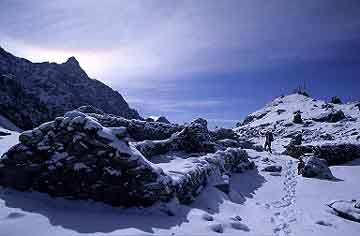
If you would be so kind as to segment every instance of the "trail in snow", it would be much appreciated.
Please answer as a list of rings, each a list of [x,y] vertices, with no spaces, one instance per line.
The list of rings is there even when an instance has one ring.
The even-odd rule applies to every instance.
[[[285,175],[283,185],[283,195],[281,200],[272,202],[269,207],[275,209],[275,212],[273,216],[270,220],[274,225],[273,231],[276,236],[280,236],[289,235],[291,232],[291,224],[296,221],[296,212],[294,208],[294,205],[296,201],[296,193],[297,175],[295,162],[291,160],[287,160],[285,166]]]

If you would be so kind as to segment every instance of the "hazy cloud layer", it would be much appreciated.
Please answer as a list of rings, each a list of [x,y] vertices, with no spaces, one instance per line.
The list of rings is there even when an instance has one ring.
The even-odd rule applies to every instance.
[[[19,55],[38,61],[49,60],[61,62],[74,54],[91,76],[96,77],[122,90],[137,101],[144,101],[144,89],[151,92],[159,100],[159,105],[166,103],[170,110],[186,104],[194,104],[198,101],[211,104],[212,97],[203,97],[189,96],[180,101],[169,92],[164,95],[161,86],[169,86],[168,81],[174,81],[176,95],[184,88],[183,82],[187,88],[199,83],[194,81],[209,78],[205,83],[212,83],[213,77],[230,78],[224,82],[238,85],[241,80],[245,83],[244,74],[251,74],[254,79],[263,80],[274,79],[269,76],[260,77],[256,73],[265,71],[286,70],[293,67],[298,68],[310,63],[327,64],[359,66],[360,36],[360,1],[316,0],[290,1],[286,0],[270,1],[265,0],[183,1],[112,1],[78,0],[74,1],[54,0],[50,1],[40,0],[25,1],[11,0],[0,0],[0,44],[7,49]],[[231,101],[225,91],[217,91],[223,99]],[[288,80],[294,80],[294,76],[289,72],[288,76],[281,75]],[[304,76],[310,74],[308,69],[304,67]],[[193,106],[187,105],[188,112],[192,112]],[[220,104],[213,103],[214,108]],[[217,92],[212,88],[209,92]]]

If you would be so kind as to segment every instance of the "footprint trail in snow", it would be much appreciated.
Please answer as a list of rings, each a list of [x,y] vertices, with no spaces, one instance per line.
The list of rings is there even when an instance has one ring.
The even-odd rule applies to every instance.
[[[273,232],[275,236],[281,236],[290,235],[291,231],[291,224],[296,221],[296,213],[294,208],[294,204],[296,201],[296,193],[297,175],[296,171],[295,162],[291,160],[286,162],[285,169],[285,176],[283,184],[283,195],[281,200],[270,203],[270,208],[277,210],[271,218],[271,221],[274,225]]]

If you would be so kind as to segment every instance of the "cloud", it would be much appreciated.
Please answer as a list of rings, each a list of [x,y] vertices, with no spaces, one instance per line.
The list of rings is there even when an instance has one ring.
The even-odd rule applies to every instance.
[[[64,1],[56,0],[52,1],[38,0],[30,1],[4,0],[0,3],[2,11],[0,18],[1,37],[13,42],[11,47],[21,51],[24,47],[31,48],[31,54],[41,50],[47,52],[50,57],[60,51],[67,55],[71,54],[86,55],[79,59],[83,67],[94,75],[130,83],[136,78],[140,80],[150,77],[156,77],[164,80],[204,73],[233,72],[256,69],[302,60],[309,60],[326,57],[323,48],[350,38],[358,37],[360,26],[358,12],[360,4],[356,1],[346,1],[342,3],[338,1],[283,1],[271,2],[262,0],[248,1],[138,1],[112,1],[100,2],[93,0]],[[93,58],[91,63],[85,59],[88,53]],[[98,68],[94,68],[93,64],[99,64]]]

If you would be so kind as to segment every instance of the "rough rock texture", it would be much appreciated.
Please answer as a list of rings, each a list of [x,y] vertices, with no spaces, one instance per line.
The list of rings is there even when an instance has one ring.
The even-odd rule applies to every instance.
[[[333,165],[342,164],[360,157],[360,145],[350,144],[324,144],[326,145],[317,146],[313,148],[314,150],[314,155],[319,158],[327,160],[327,161],[329,165]]]
[[[83,113],[93,113],[103,115],[106,113],[102,110],[90,105],[84,105],[86,106],[82,106],[76,109],[77,110]]]
[[[238,137],[236,133],[231,129],[223,128],[219,128],[212,131],[211,130],[210,134],[215,140],[232,139],[237,139]]]
[[[300,112],[296,112],[294,116],[293,121],[295,124],[302,124],[303,122],[302,117]]]
[[[328,179],[334,179],[334,177],[328,167],[327,161],[323,159],[320,159],[314,156],[310,157],[305,160],[305,166],[303,171],[302,176],[312,178],[317,177],[315,178]]]
[[[130,120],[120,117],[113,115],[106,114],[104,115],[93,113],[88,113],[88,115],[93,117],[97,119],[102,126],[109,127],[120,127],[118,126],[126,127],[132,139],[136,141],[151,140],[161,140],[169,138],[173,134],[183,129],[183,126],[175,124],[170,124],[159,122],[151,122],[139,120],[134,119]]]
[[[270,172],[281,172],[282,170],[282,166],[278,165],[269,165],[271,166],[267,166],[261,171]]]
[[[33,190],[47,193],[51,195],[79,199],[92,199],[116,206],[149,205],[159,200],[168,200],[171,196],[171,191],[168,186],[171,179],[145,159],[137,150],[129,145],[126,140],[127,133],[125,127],[109,128],[102,127],[96,120],[79,112],[70,112],[54,121],[46,123],[33,130],[24,132],[19,136],[20,143],[11,148],[0,161],[0,184],[22,190]]]
[[[33,63],[25,59],[19,58],[7,52],[0,47],[0,74],[12,75],[15,80],[21,84],[25,93],[44,104],[47,111],[41,106],[36,110],[37,105],[29,100],[27,104],[35,109],[33,113],[27,114],[31,119],[29,120],[34,122],[32,126],[35,127],[43,122],[43,117],[37,113],[50,117],[50,120],[62,115],[66,112],[77,108],[84,105],[91,105],[99,108],[106,112],[128,118],[134,118],[139,119],[141,118],[135,110],[131,109],[120,94],[99,81],[94,79],[90,79],[86,73],[80,66],[78,61],[73,57],[69,58],[65,63],[59,64],[46,62],[42,63]],[[18,126],[22,127],[22,122],[10,116],[8,119]],[[23,112],[17,109],[17,102],[13,105],[9,103],[10,107],[18,112]]]
[[[181,203],[189,203],[200,193],[204,185],[208,183],[213,175],[221,175],[244,171],[250,168],[254,168],[254,164],[248,160],[247,153],[241,149],[235,148],[228,148],[222,151],[186,159],[191,168],[171,174],[165,172],[155,164],[148,161],[133,145],[129,144],[129,134],[126,127],[104,127],[94,118],[78,111],[72,111],[50,122],[45,123],[35,129],[23,132],[19,137],[20,143],[14,146],[5,153],[0,160],[0,185],[11,187],[25,191],[37,191],[47,193],[52,196],[64,197],[72,199],[90,199],[107,203],[116,206],[148,206],[159,201],[168,201],[176,197]],[[205,133],[206,121],[199,119],[178,133],[178,144],[191,150],[206,146],[204,142],[210,138],[209,132]],[[199,142],[198,146],[194,146],[194,142]]]
[[[32,128],[34,124],[38,125],[50,119],[49,111],[44,103],[38,98],[29,93],[20,81],[16,80],[14,76],[8,75],[0,75],[0,114],[2,115],[22,129],[28,129]]]
[[[319,115],[319,116],[313,118],[314,121],[321,122],[326,122],[335,123],[342,120],[346,118],[344,114],[341,110],[336,111],[324,112],[324,113]]]
[[[255,168],[254,163],[249,161],[247,153],[243,150],[238,148],[229,148],[222,151],[218,151],[215,153],[211,153],[204,156],[199,157],[196,163],[184,173],[182,174],[174,174],[177,176],[174,180],[174,185],[176,189],[176,193],[181,203],[189,203],[195,199],[193,198],[200,193],[203,186],[207,184],[210,178],[214,175],[223,176],[224,174],[239,173],[246,171],[246,170]]]
[[[207,121],[203,119],[199,118],[189,124],[185,126],[182,130],[178,132],[173,134],[170,138],[163,140],[159,140],[155,141],[151,140],[147,140],[140,142],[136,144],[137,149],[145,156],[148,158],[171,151],[177,151],[181,150],[190,153],[213,153],[217,150],[216,145],[213,141],[207,128]]]
[[[307,145],[288,145],[284,154],[297,158],[298,158],[306,154],[312,154],[318,158],[323,159],[327,161],[329,165],[333,165],[342,164],[360,157],[360,146],[353,144],[326,144],[317,146]]]

